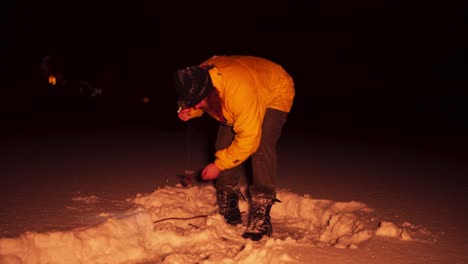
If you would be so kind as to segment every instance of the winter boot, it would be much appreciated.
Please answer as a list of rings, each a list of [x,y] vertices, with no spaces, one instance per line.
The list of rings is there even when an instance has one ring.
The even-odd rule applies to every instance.
[[[241,215],[239,207],[239,199],[240,191],[239,186],[227,186],[221,189],[217,189],[217,200],[219,208],[219,213],[224,216],[225,219],[228,224],[235,225],[242,223]]]
[[[253,194],[251,200],[250,211],[248,225],[243,235],[244,238],[248,238],[254,241],[258,241],[265,235],[269,236],[273,233],[271,222],[270,211],[273,204],[278,200],[262,193],[257,194]]]

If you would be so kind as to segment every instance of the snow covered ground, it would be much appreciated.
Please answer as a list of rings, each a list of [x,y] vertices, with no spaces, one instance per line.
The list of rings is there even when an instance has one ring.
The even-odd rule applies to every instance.
[[[192,186],[182,187],[177,176],[187,169],[200,169],[206,160],[204,138],[193,128],[190,137],[191,156],[187,154],[186,136],[183,131],[147,132],[82,133],[78,131],[68,134],[54,133],[25,137],[20,136],[4,138],[1,151],[2,159],[0,170],[2,176],[0,222],[0,263],[272,263],[458,263],[468,263],[468,252],[465,204],[468,188],[466,177],[468,170],[463,162],[421,152],[411,152],[389,147],[371,147],[337,141],[310,138],[286,133],[279,144],[280,172],[278,197],[282,202],[274,205],[272,211],[274,236],[254,242],[241,238],[244,226],[227,226],[216,210],[214,190],[210,183],[193,182]],[[247,213],[246,202],[241,202],[241,210]]]

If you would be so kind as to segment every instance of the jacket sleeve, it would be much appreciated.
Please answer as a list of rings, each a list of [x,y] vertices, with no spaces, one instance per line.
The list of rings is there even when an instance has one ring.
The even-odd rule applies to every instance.
[[[204,113],[204,111],[200,109],[197,109],[191,108],[189,114],[191,119],[194,118],[196,118],[202,116]]]
[[[234,119],[233,128],[235,135],[234,139],[230,146],[215,153],[216,158],[215,163],[221,170],[229,169],[238,166],[246,160],[257,150],[260,143],[262,123],[263,122],[264,110],[260,107],[257,96],[254,89],[251,88],[247,89],[236,89],[235,93],[230,94],[230,100],[227,100],[227,107],[231,110]]]

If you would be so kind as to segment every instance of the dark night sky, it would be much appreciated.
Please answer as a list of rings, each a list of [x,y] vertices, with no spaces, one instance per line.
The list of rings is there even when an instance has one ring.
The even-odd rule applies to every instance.
[[[150,96],[162,115],[170,115],[175,107],[175,97],[171,82],[172,72],[178,68],[199,63],[215,54],[246,54],[262,56],[276,61],[289,71],[295,80],[297,95],[291,118],[298,124],[304,121],[314,125],[326,120],[353,123],[357,126],[378,126],[397,127],[401,131],[413,126],[415,133],[428,130],[461,137],[466,121],[462,112],[465,107],[467,80],[467,45],[466,22],[459,4],[447,2],[432,3],[427,1],[401,3],[393,1],[321,1],[306,4],[304,0],[264,4],[238,1],[230,3],[192,1],[187,3],[176,1],[163,5],[157,1],[136,1],[132,6],[128,3],[90,4],[83,2],[54,3],[40,2],[19,4],[10,12],[8,33],[12,35],[3,51],[11,61],[8,68],[12,70],[13,84],[7,87],[2,109],[6,112],[38,110],[49,92],[37,85],[41,81],[38,71],[41,56],[51,51],[62,55],[84,75],[98,75],[106,69],[111,69],[120,84],[109,88],[115,101],[121,102],[136,94]],[[441,132],[445,126],[451,132]]]

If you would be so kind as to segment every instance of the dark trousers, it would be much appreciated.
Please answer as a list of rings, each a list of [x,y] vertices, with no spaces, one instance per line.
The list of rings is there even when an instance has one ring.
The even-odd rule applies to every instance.
[[[259,193],[263,193],[270,196],[275,197],[276,193],[275,181],[277,176],[277,150],[276,152],[277,143],[281,135],[282,129],[286,121],[288,113],[274,109],[267,109],[262,126],[262,132],[260,144],[256,152],[251,155],[250,159],[252,167],[252,181],[250,187],[250,192]],[[216,181],[216,188],[221,189],[227,186],[236,186],[239,182],[241,176],[245,176],[246,162],[240,165],[231,169],[226,170],[222,172]],[[235,134],[232,127],[224,125],[220,125],[217,136],[215,147],[216,150],[222,149],[228,147],[233,141]]]

